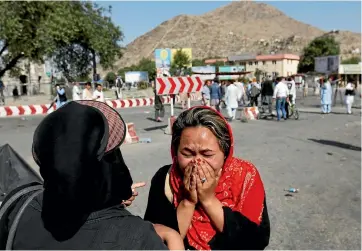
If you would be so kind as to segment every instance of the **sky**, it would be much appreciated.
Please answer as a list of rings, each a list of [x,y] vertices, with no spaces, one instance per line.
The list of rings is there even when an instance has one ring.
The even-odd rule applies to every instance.
[[[167,1],[117,1],[97,1],[97,4],[105,7],[112,6],[112,19],[115,24],[120,26],[125,36],[125,38],[122,44],[126,45],[138,37],[153,29],[163,22],[176,16],[181,14],[196,15],[200,15],[226,5],[231,1]],[[355,1],[351,2],[345,1],[322,1],[318,2],[314,1],[258,1],[266,3],[275,7],[283,12],[287,15],[297,20],[327,31],[335,29],[340,30],[347,30],[355,32],[361,32],[361,1]]]

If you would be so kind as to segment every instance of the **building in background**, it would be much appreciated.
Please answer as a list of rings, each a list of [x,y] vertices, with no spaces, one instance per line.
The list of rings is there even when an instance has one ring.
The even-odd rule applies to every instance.
[[[278,76],[291,76],[297,73],[297,69],[300,59],[299,55],[289,54],[265,55],[241,54],[243,55],[233,55],[223,59],[211,59],[205,60],[205,64],[212,64],[218,61],[221,61],[225,62],[225,65],[243,66],[245,71],[254,73],[258,70],[263,71],[264,75],[273,77]]]
[[[17,63],[18,67],[22,69],[20,77],[13,77],[9,75],[9,70],[2,78],[5,85],[4,96],[12,96],[12,92],[16,85],[18,89],[20,95],[32,95],[43,94],[50,95],[51,91],[50,85],[51,77],[45,64],[38,64],[30,62],[27,59]]]

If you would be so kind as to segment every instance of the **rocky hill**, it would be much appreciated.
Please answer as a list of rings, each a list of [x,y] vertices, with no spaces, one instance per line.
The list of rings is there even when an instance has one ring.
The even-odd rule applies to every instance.
[[[218,56],[226,57],[233,54],[250,53],[260,54],[281,53],[289,53],[300,54],[304,46],[314,38],[322,35],[331,31],[324,31],[310,25],[294,20],[279,10],[267,4],[250,1],[242,1],[238,2],[234,2],[200,16],[180,15],[164,22],[154,29],[136,39],[126,47],[125,55],[116,64],[116,69],[138,63],[143,57],[153,58],[155,48],[192,48],[193,52],[193,59],[200,59]],[[343,57],[347,57],[351,56],[352,51],[360,48],[361,42],[361,34],[347,31],[338,31],[334,35],[341,44],[341,50]]]

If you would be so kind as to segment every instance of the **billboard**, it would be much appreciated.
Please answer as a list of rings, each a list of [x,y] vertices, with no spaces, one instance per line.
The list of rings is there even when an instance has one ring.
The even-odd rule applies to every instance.
[[[219,68],[219,72],[222,73],[226,73],[241,72],[245,71],[245,67],[243,66],[220,66]],[[239,78],[241,76],[237,75],[220,75],[217,77],[221,80],[230,80],[234,79],[234,80]]]
[[[184,52],[187,56],[188,54],[188,56],[190,60],[190,65],[189,63],[188,67],[192,67],[192,48],[181,48],[177,49],[172,49],[172,54],[171,61],[172,63],[175,53],[176,55],[177,50],[181,49],[183,53]]]
[[[216,67],[214,66],[199,66],[195,67],[192,67],[192,71],[193,75],[191,76],[196,76],[201,78],[203,81],[207,80],[211,80],[215,78],[216,77],[215,73],[216,71]],[[196,74],[196,73],[200,73],[201,74]]]
[[[134,83],[145,82],[149,82],[148,73],[149,72],[139,71],[133,71],[131,72],[126,72],[125,75],[125,82],[128,83]]]
[[[245,67],[243,66],[219,66],[219,72],[225,73],[240,72],[245,71]]]
[[[334,55],[332,56],[316,57],[314,58],[315,62],[315,72],[327,74],[332,73],[337,73],[339,68],[340,62],[340,56],[338,55]]]
[[[168,75],[170,75],[169,72],[171,65],[172,53],[171,49],[166,49],[168,48],[164,49],[156,49],[155,52],[155,57],[156,71],[157,77],[162,77],[163,74]]]

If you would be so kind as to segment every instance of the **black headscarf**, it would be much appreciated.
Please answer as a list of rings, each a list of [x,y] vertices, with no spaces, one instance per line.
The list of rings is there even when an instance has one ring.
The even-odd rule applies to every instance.
[[[34,158],[40,167],[40,172],[44,180],[44,189],[42,207],[42,218],[45,228],[59,241],[71,238],[83,225],[91,213],[120,204],[125,200],[131,197],[132,193],[131,187],[132,179],[118,147],[113,152],[105,153],[106,146],[108,141],[108,123],[104,115],[95,108],[74,102],[70,102],[44,119],[35,131],[33,145]]]

